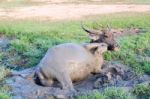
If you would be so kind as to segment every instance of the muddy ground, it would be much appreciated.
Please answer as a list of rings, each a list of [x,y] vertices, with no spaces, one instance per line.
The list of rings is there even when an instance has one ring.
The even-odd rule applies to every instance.
[[[76,83],[74,83],[75,88],[77,91],[77,93],[73,94],[61,89],[60,84],[56,82],[54,87],[46,87],[40,86],[34,83],[34,82],[31,75],[30,78],[28,75],[32,73],[30,72],[33,72],[35,68],[32,68],[24,70],[20,72],[17,72],[22,74],[22,76],[14,76],[8,79],[7,78],[7,83],[12,87],[12,91],[13,99],[20,99],[18,98],[25,99],[63,99],[72,98],[79,95],[87,94],[92,91],[96,89],[99,91],[101,91],[108,87],[112,87],[112,86],[124,88],[127,90],[128,90],[135,86],[134,85],[149,81],[150,81],[150,77],[148,75],[144,75],[138,76],[133,73],[131,69],[124,65],[119,63],[113,62],[105,62],[104,67],[103,65],[102,73],[100,74],[93,75],[89,75],[89,77],[83,81]]]

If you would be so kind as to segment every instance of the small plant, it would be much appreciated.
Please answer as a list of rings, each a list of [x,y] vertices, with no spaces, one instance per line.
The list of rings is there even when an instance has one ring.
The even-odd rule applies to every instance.
[[[0,67],[0,80],[1,82],[8,73],[9,71],[9,69],[5,68],[7,67],[1,66]]]
[[[114,87],[109,87],[111,88],[106,88],[104,91],[104,95],[108,97],[105,99],[135,99],[135,97],[123,89]]]
[[[150,84],[141,83],[143,84],[139,84],[135,86],[132,90],[132,94],[133,93],[138,96],[143,97],[148,97],[149,96],[150,98]]]
[[[11,87],[7,85],[1,85],[0,90],[0,99],[11,99],[11,93],[10,95]]]
[[[89,94],[84,95],[76,97],[78,98],[76,99],[106,99],[106,96],[104,94],[97,91],[94,91]]]
[[[1,93],[0,91],[0,99],[10,99],[10,96],[5,93]]]
[[[143,69],[145,72],[146,73],[150,75],[150,61],[145,61],[141,63],[141,65]]]
[[[92,93],[80,96],[77,97],[77,99],[136,99],[135,96],[134,96],[130,93],[129,93],[123,89],[114,87],[109,87],[111,88],[106,88],[104,91],[104,92],[93,91]]]

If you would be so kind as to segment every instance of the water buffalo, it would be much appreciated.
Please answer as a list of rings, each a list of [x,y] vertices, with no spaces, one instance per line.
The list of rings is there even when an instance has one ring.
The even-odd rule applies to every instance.
[[[46,54],[43,59],[42,59],[38,65],[38,67],[39,67],[35,73],[35,82],[39,82],[37,83],[40,84],[44,86],[50,86],[52,85],[54,80],[56,79],[57,80],[61,83],[63,89],[74,91],[74,88],[72,82],[81,80],[85,78],[91,73],[96,73],[100,72],[101,66],[103,62],[103,60],[102,53],[106,51],[108,47],[107,44],[103,43],[94,43],[82,44],[67,43],[63,44],[57,45],[51,48],[49,48]]]
[[[99,73],[101,69],[102,63],[103,65],[103,60],[102,53],[108,50],[112,51],[116,51],[119,49],[118,45],[115,40],[113,33],[111,30],[112,29],[107,28],[99,30],[94,30],[85,28],[82,24],[82,29],[88,33],[90,39],[91,39],[90,43],[84,44],[79,44],[67,43],[58,45],[51,48],[49,48],[49,49],[44,57],[40,62],[38,65],[39,68],[38,69],[35,73],[35,81],[42,85],[46,86],[50,86],[52,85],[54,80],[56,79],[57,80],[61,83],[63,89],[72,90],[73,92],[74,88],[72,82],[75,81],[83,80],[85,78],[91,73]]]

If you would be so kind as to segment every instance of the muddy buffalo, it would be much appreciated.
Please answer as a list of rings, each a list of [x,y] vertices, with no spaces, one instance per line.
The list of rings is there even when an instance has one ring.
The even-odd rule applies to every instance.
[[[82,45],[70,43],[64,43],[66,44],[61,44],[53,47],[49,49],[44,57],[37,66],[39,67],[35,74],[35,81],[44,86],[50,86],[52,85],[54,80],[58,80],[61,84],[63,89],[74,91],[74,88],[72,82],[75,81],[83,80],[85,78],[91,73],[96,73],[100,72],[101,66],[103,62],[103,60],[102,53],[106,51],[107,51],[107,44],[103,43],[96,43],[82,44]]]

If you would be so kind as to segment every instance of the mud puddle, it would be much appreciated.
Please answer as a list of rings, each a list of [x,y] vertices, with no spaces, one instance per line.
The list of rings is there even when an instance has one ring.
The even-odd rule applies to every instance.
[[[59,86],[51,87],[46,87],[40,86],[34,83],[32,76],[27,79],[26,77],[32,73],[30,72],[33,72],[35,68],[32,68],[28,69],[18,72],[20,74],[21,72],[22,76],[14,76],[8,79],[7,80],[8,85],[12,87],[12,89],[13,99],[19,99],[17,98],[26,99],[59,99],[57,98],[65,99],[70,97],[70,98],[78,95],[87,94],[92,91],[95,90],[103,91],[105,88],[116,86],[114,87],[123,87],[127,89],[131,89],[133,87],[137,84],[144,83],[142,82],[150,81],[150,77],[147,75],[141,75],[139,76],[134,74],[134,73],[131,69],[126,66],[125,65],[113,62],[106,62],[103,67],[102,72],[103,73],[93,75],[91,74],[86,80],[76,83],[74,83],[74,86],[77,92],[76,94],[68,94],[68,92],[64,90],[61,89],[59,84],[55,84]]]

